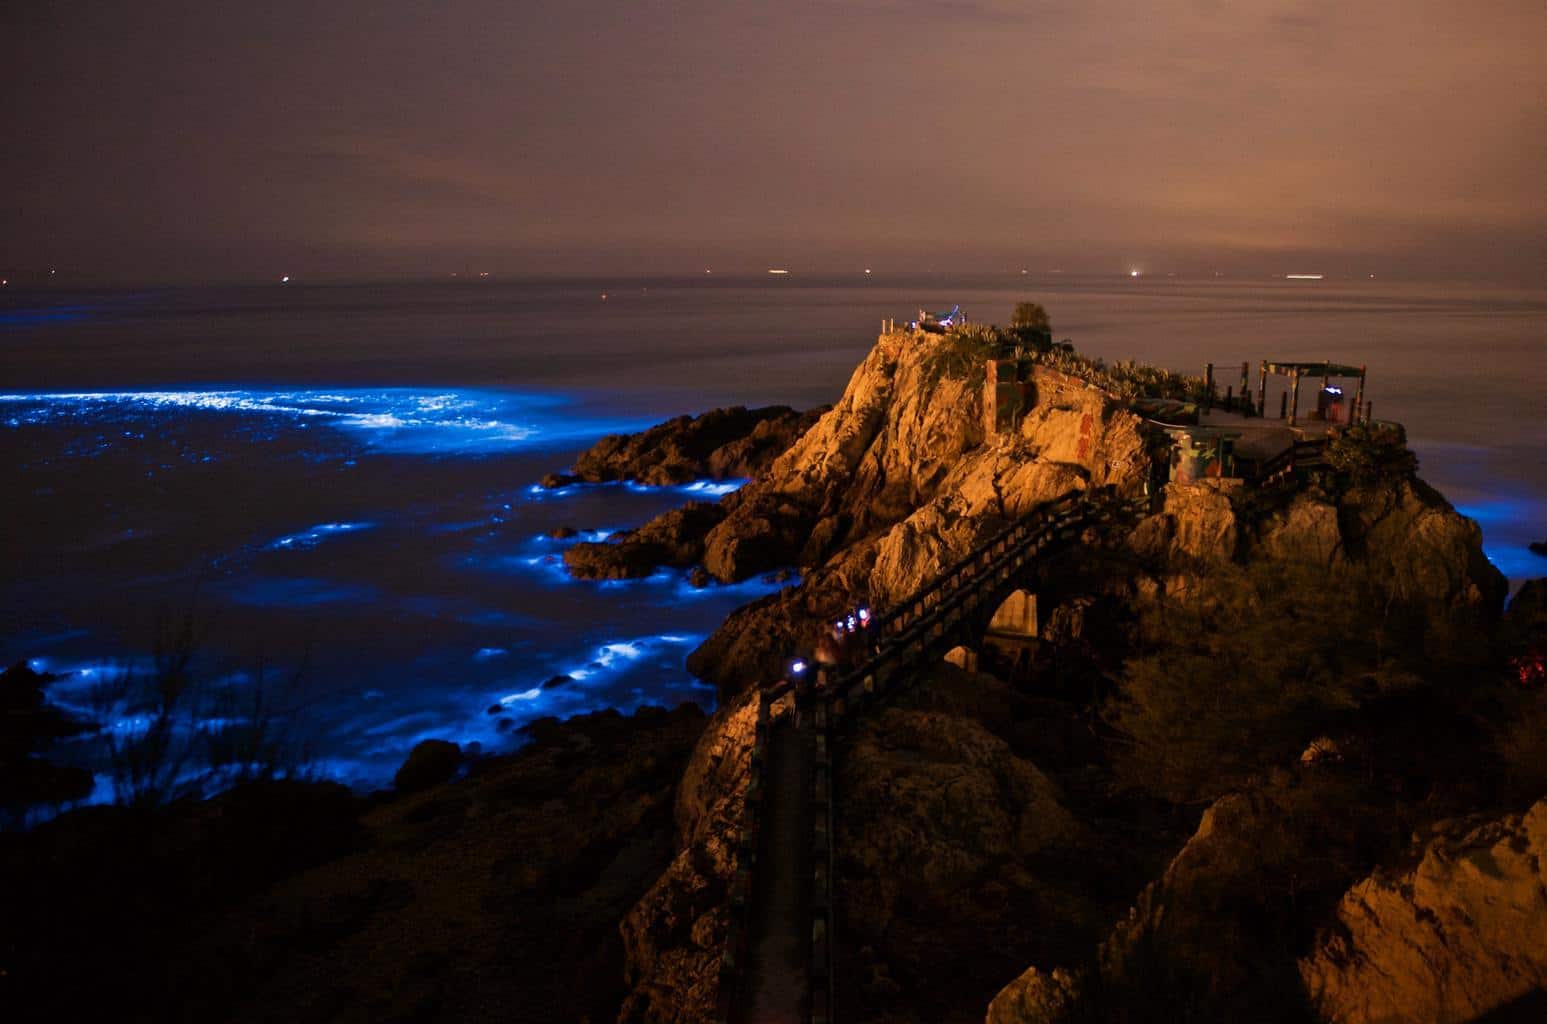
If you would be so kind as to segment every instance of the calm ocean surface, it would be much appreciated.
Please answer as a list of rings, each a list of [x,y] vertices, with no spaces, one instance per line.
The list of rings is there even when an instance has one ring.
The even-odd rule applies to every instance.
[[[1143,360],[1190,372],[1271,358],[1367,362],[1375,415],[1405,423],[1425,477],[1483,526],[1489,556],[1516,582],[1547,571],[1525,544],[1547,537],[1547,292],[1421,284],[1046,277],[787,279],[302,286],[97,292],[0,292],[0,457],[8,483],[0,515],[0,657],[69,674],[53,687],[55,700],[133,731],[144,710],[105,699],[99,681],[148,660],[166,624],[191,615],[201,633],[195,665],[211,703],[229,709],[260,672],[325,772],[364,787],[384,783],[416,740],[437,736],[500,750],[525,721],[604,707],[714,699],[681,668],[684,655],[734,607],[778,585],[767,581],[695,591],[675,572],[632,583],[568,581],[546,532],[564,524],[601,535],[718,488],[580,487],[538,494],[531,487],[601,435],[728,403],[810,405],[835,400],[883,319],[960,303],[973,318],[1004,322],[1016,300],[1035,299],[1049,308],[1056,334],[1092,355]],[[55,754],[95,767],[93,739],[64,743]]]

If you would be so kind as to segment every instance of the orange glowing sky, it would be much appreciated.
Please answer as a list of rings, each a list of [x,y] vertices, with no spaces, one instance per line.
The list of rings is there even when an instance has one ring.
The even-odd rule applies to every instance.
[[[504,273],[793,268],[1000,269],[1009,266],[1119,272],[1128,269],[1504,274],[1534,278],[1547,271],[1547,5],[1538,0],[1318,2],[882,2],[502,2],[8,3],[0,12],[0,81],[8,138],[0,153],[0,271],[64,265],[88,274],[170,279],[285,272],[358,277],[476,266]]]

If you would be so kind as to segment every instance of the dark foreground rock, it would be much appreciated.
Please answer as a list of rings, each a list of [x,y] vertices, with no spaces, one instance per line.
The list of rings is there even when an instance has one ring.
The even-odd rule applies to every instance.
[[[83,799],[92,792],[93,780],[88,772],[36,756],[38,751],[55,740],[87,731],[92,727],[47,704],[45,688],[56,677],[35,671],[22,661],[0,673],[0,823],[8,816],[24,814],[28,808]]]
[[[602,482],[630,480],[649,485],[670,485],[705,478],[724,479],[757,476],[811,426],[825,409],[801,413],[783,405],[751,409],[738,406],[712,410],[696,417],[683,415],[633,435],[608,435],[578,458],[571,474],[554,477],[549,486],[573,482]]]
[[[393,778],[395,788],[404,792],[412,792],[445,782],[454,776],[463,763],[463,754],[459,746],[448,741],[429,739],[418,743]]]
[[[672,796],[705,717],[688,705],[671,712],[646,708],[631,716],[606,711],[534,731],[531,745],[514,755],[472,763],[467,777],[405,795],[362,799],[333,784],[273,783],[244,787],[210,801],[151,811],[97,808],[71,812],[27,834],[0,834],[0,1005],[7,1022],[82,1020],[151,1021],[612,1021],[623,1001],[623,948],[617,924],[673,857]]]

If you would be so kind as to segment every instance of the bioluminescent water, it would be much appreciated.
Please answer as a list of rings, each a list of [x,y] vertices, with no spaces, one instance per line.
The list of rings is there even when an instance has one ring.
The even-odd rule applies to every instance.
[[[565,545],[604,538],[689,499],[713,500],[740,482],[705,481],[669,489],[616,484],[535,487],[601,435],[728,403],[811,405],[836,399],[883,319],[959,304],[973,318],[1003,321],[1023,298],[1045,303],[1057,336],[1105,359],[1137,359],[1195,373],[1212,361],[1222,386],[1260,359],[1365,362],[1376,416],[1405,423],[1425,477],[1482,526],[1488,556],[1517,583],[1547,568],[1525,545],[1547,538],[1547,426],[1537,413],[1547,386],[1547,294],[1466,285],[1049,277],[891,279],[879,273],[855,279],[637,281],[269,287],[85,293],[10,291],[0,298],[0,450],[9,485],[0,509],[0,655],[63,674],[51,697],[125,736],[149,726],[145,701],[102,682],[148,670],[157,644],[181,621],[197,622],[198,722],[211,732],[237,721],[260,679],[324,772],[365,787],[385,784],[415,741],[432,736],[506,750],[530,720],[608,707],[712,701],[714,693],[684,671],[683,657],[735,607],[781,585],[770,580],[696,590],[676,571],[632,581],[576,582],[562,568]],[[91,765],[102,736],[63,741],[52,755]]]
[[[683,658],[733,607],[778,587],[773,581],[694,589],[680,572],[634,581],[574,581],[562,568],[563,548],[642,521],[683,501],[724,495],[743,481],[702,481],[671,487],[583,485],[548,491],[532,483],[604,432],[640,428],[646,421],[603,414],[562,396],[468,389],[226,389],[0,393],[1,440],[27,486],[28,537],[8,536],[17,572],[6,583],[7,640],[37,667],[65,677],[50,689],[56,703],[121,735],[146,727],[148,712],[131,691],[104,702],[102,682],[152,670],[151,657],[169,622],[193,621],[199,634],[193,667],[203,683],[186,716],[213,730],[224,723],[197,702],[253,683],[258,666],[268,666],[271,694],[324,773],[364,786],[384,784],[415,742],[433,736],[500,750],[533,719],[648,703],[714,705],[714,691],[685,673]],[[88,735],[64,744],[64,755],[89,766],[102,738]],[[567,540],[548,536],[561,525],[579,531]]]

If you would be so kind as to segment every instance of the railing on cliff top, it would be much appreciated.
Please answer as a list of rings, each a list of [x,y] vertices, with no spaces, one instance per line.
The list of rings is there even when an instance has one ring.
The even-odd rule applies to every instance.
[[[1038,556],[1073,543],[1086,528],[1112,526],[1143,507],[1143,499],[1121,499],[1107,493],[1098,499],[1074,490],[1042,506],[954,563],[907,599],[872,620],[867,660],[822,688],[798,688],[788,680],[760,691],[749,784],[737,852],[738,866],[732,892],[731,916],[720,973],[720,1020],[735,1023],[753,986],[748,970],[753,939],[754,892],[764,804],[768,791],[769,744],[777,705],[793,694],[797,713],[812,732],[813,760],[806,818],[810,821],[812,866],[806,915],[808,981],[805,1019],[814,1024],[829,1024],[834,1012],[833,972],[834,920],[833,744],[836,727],[849,723],[872,702],[889,695],[923,663],[937,659],[958,642],[960,631],[985,618]]]
[[[1253,478],[1259,487],[1273,486],[1291,477],[1297,469],[1324,465],[1328,438],[1297,440],[1288,448],[1263,462],[1258,468]]]

